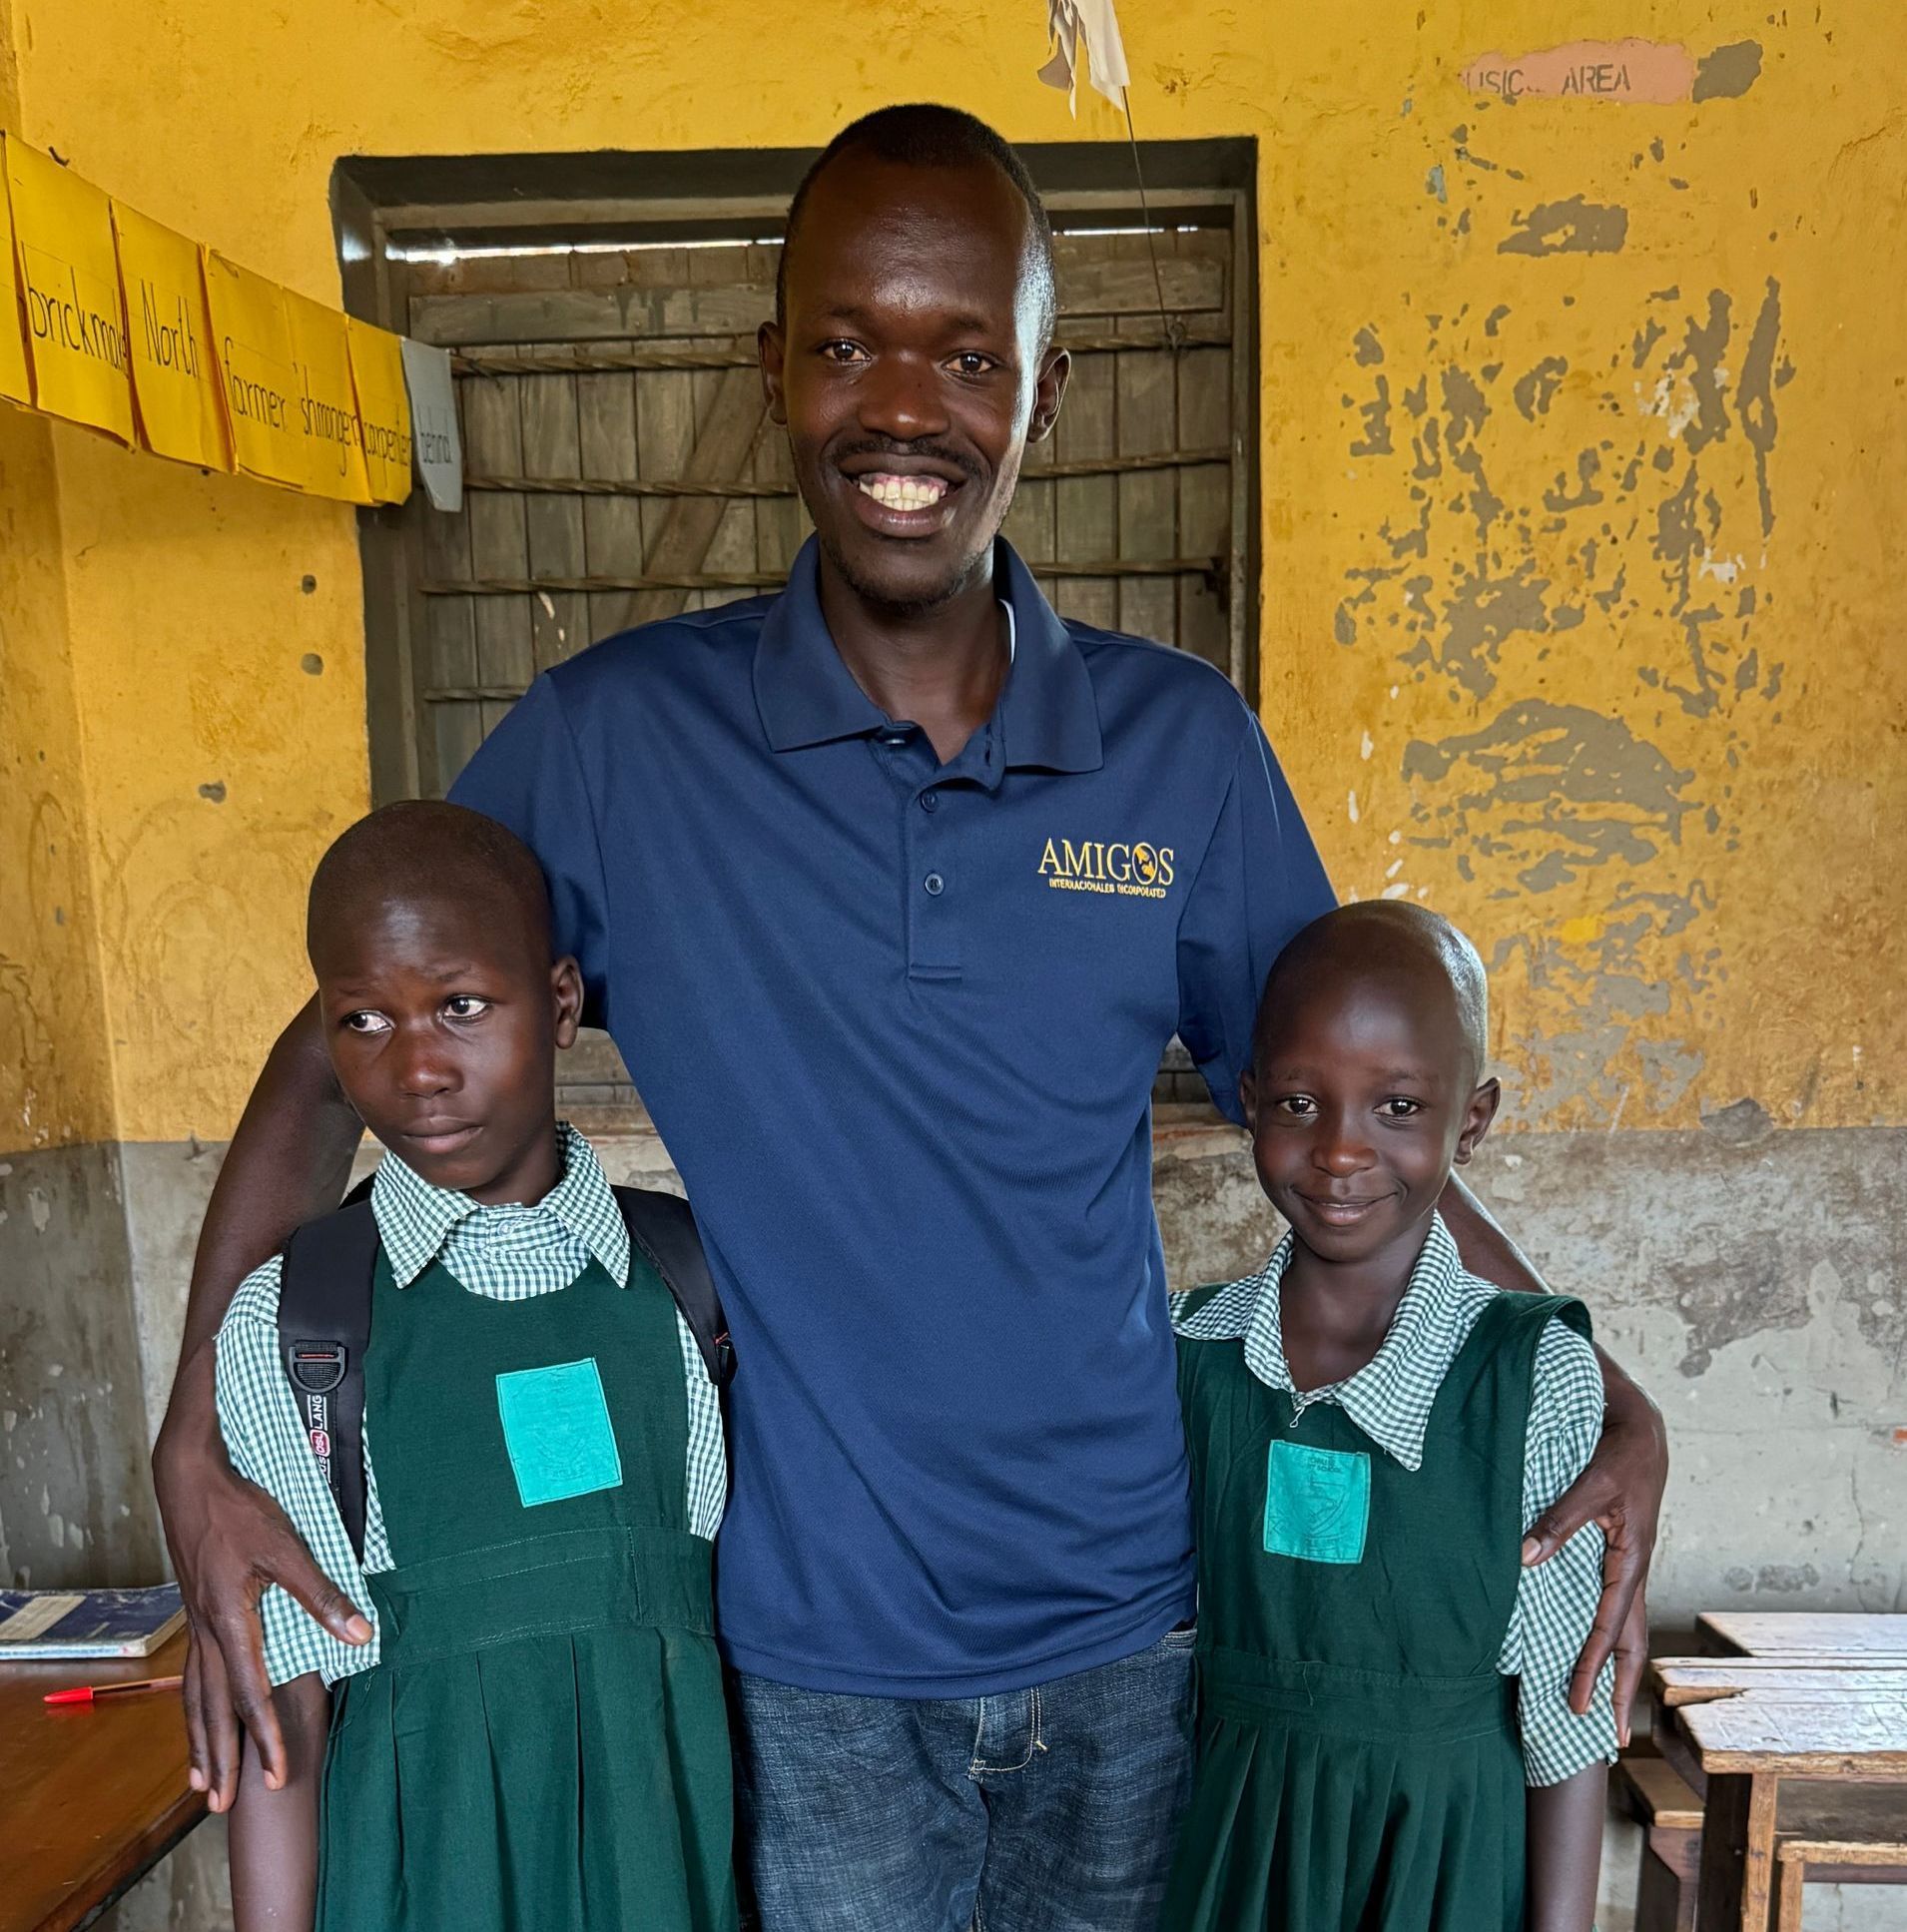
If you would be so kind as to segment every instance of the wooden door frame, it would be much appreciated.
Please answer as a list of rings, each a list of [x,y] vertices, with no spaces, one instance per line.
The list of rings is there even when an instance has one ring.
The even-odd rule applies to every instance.
[[[331,210],[347,312],[402,333],[408,324],[408,264],[392,249],[441,236],[464,246],[503,245],[530,232],[540,240],[623,239],[662,242],[722,236],[761,237],[781,230],[790,193],[817,151],[783,149],[669,154],[347,158],[332,171]],[[1232,230],[1230,677],[1255,710],[1259,693],[1260,544],[1258,268],[1255,141],[1228,140],[1140,144],[1151,215],[1220,217]],[[408,505],[358,511],[364,597],[366,720],[371,798],[378,804],[439,789],[420,749],[413,653],[423,632],[420,492]],[[1137,215],[1136,190],[1102,185],[1132,158],[1113,143],[1026,144],[1019,149],[1057,220]]]

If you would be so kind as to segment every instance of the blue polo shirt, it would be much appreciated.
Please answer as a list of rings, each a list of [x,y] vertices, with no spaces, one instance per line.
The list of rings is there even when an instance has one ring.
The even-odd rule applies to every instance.
[[[1257,722],[1223,677],[1190,655],[1058,618],[1005,543],[995,573],[1013,621],[1014,655],[992,719],[944,767],[923,732],[873,705],[838,657],[820,609],[812,541],[781,592],[619,634],[543,674],[482,746],[451,794],[521,834],[548,872],[559,948],[579,958],[594,1018],[613,1035],[693,1199],[734,1335],[733,1494],[718,1550],[718,1618],[727,1657],[742,1670],[813,1689],[924,1697],[982,1695],[1046,1681],[1136,1652],[1192,1611],[1192,1538],[1163,1263],[1151,1198],[1149,1095],[1162,1049],[1176,1030],[1233,1116],[1260,984],[1282,942],[1334,902],[1319,860]]]

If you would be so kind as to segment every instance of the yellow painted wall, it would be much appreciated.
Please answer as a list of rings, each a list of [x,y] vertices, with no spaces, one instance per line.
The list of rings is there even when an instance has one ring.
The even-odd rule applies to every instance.
[[[90,844],[63,568],[65,555],[50,423],[0,402],[0,1153],[110,1136],[114,1113],[96,921],[88,861]],[[8,0],[0,0],[0,130],[17,127],[18,96]]]
[[[1735,0],[1290,5],[1121,0],[1140,132],[1155,138],[1254,135],[1261,145],[1265,716],[1344,890],[1422,894],[1471,929],[1497,968],[1499,1040],[1527,1119],[1554,1126],[1677,1124],[1748,1097],[1781,1122],[1899,1120],[1907,1110],[1898,887],[1907,848],[1907,663],[1893,621],[1907,494],[1907,115],[1899,108],[1897,0],[1833,0],[1785,11]],[[1031,76],[1044,51],[1039,0],[823,0],[777,13],[696,0],[607,9],[579,0],[411,0],[402,8],[209,0],[160,15],[130,0],[58,1],[15,17],[23,132],[155,216],[318,298],[337,300],[326,185],[339,154],[819,144],[850,115],[896,98],[952,97],[1020,139],[1123,138],[1112,110],[1083,94],[1078,123]],[[139,459],[62,429],[50,439],[61,508],[0,571],[0,597],[30,576],[68,611],[120,1136],[227,1133],[266,1040],[301,991],[300,882],[324,841],[365,799],[360,608],[350,513]],[[1762,49],[1747,93],[1659,109],[1581,100],[1484,105],[1459,83],[1473,55],[1623,34]],[[1522,253],[1571,234],[1603,250]]]

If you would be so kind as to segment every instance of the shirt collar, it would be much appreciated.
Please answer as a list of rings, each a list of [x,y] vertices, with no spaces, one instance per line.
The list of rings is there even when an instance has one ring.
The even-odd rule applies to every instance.
[[[1096,698],[1078,647],[1010,545],[996,538],[994,578],[1010,618],[1011,661],[995,714],[1003,757],[994,767],[994,784],[1005,767],[1031,767],[1071,773],[1099,770],[1103,758]],[[758,708],[771,748],[785,752],[879,731],[893,722],[862,691],[838,653],[821,611],[818,586],[818,540],[811,535],[794,560],[786,588],[768,610],[757,645],[753,680]]]
[[[387,1149],[376,1170],[371,1197],[381,1243],[397,1287],[408,1287],[441,1253],[454,1230],[481,1238],[486,1228],[519,1222],[522,1216],[546,1215],[580,1241],[616,1282],[626,1284],[630,1273],[630,1245],[626,1224],[591,1144],[567,1122],[557,1123],[564,1170],[556,1186],[537,1204],[486,1206],[457,1191],[438,1188],[423,1179],[399,1157]]]
[[[1309,1392],[1309,1400],[1330,1400],[1407,1471],[1421,1468],[1430,1415],[1440,1388],[1469,1331],[1458,1319],[1465,1272],[1454,1240],[1439,1214],[1434,1218],[1389,1331],[1373,1360],[1354,1375],[1331,1389]],[[1180,1332],[1201,1339],[1242,1339],[1247,1367],[1266,1387],[1297,1395],[1282,1345],[1279,1289],[1295,1243],[1288,1233],[1260,1274],[1230,1285],[1178,1324]]]

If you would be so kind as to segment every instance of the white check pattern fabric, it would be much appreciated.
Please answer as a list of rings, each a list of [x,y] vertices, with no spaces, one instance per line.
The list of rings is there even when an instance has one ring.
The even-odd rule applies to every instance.
[[[275,1685],[316,1670],[328,1685],[377,1663],[376,1617],[361,1579],[396,1568],[380,1507],[368,1428],[365,1432],[366,1524],[361,1570],[312,1450],[281,1361],[277,1328],[282,1261],[275,1256],[240,1284],[218,1336],[216,1389],[219,1422],[234,1468],[277,1500],[326,1576],[361,1610],[374,1626],[371,1642],[358,1648],[333,1638],[282,1591],[269,1588],[261,1603],[268,1674]],[[632,1248],[621,1212],[590,1143],[566,1123],[559,1123],[565,1167],[558,1185],[535,1205],[482,1206],[461,1194],[433,1187],[388,1150],[377,1167],[371,1199],[382,1247],[400,1289],[438,1260],[471,1293],[499,1302],[519,1301],[565,1289],[594,1257],[619,1284],[629,1281]],[[691,1331],[678,1311],[676,1321],[687,1395],[689,1428],[685,1475],[688,1522],[693,1534],[713,1540],[722,1518],[728,1486],[720,1400]]]
[[[1385,1340],[1371,1362],[1341,1384],[1304,1393],[1295,1389],[1282,1346],[1279,1287],[1294,1245],[1288,1233],[1261,1271],[1222,1287],[1189,1315],[1174,1314],[1176,1331],[1195,1340],[1242,1340],[1247,1367],[1266,1387],[1293,1395],[1300,1411],[1317,1403],[1335,1403],[1364,1434],[1409,1472],[1421,1468],[1427,1428],[1436,1396],[1484,1307],[1502,1291],[1465,1270],[1454,1239],[1437,1216]],[[1527,1781],[1534,1786],[1553,1785],[1617,1754],[1612,1705],[1613,1664],[1601,1671],[1587,1715],[1579,1717],[1568,1706],[1569,1685],[1600,1596],[1603,1537],[1593,1524],[1581,1531],[1548,1563],[1522,1572],[1516,1609],[1499,1657],[1498,1670],[1519,1679],[1520,1724]],[[1590,1343],[1559,1321],[1551,1320],[1538,1343],[1526,1440],[1522,1503],[1525,1533],[1583,1472],[1600,1439],[1604,1397],[1600,1369]]]

